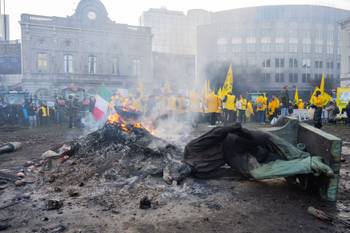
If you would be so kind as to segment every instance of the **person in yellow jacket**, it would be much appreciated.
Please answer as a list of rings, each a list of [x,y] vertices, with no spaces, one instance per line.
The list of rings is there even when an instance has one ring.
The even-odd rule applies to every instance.
[[[252,117],[253,115],[254,117],[254,114],[253,105],[251,101],[248,101],[247,103],[246,116],[248,121],[251,121]]]
[[[304,103],[301,98],[300,100],[299,98],[298,104],[297,102],[297,107],[299,110],[304,109],[306,109],[304,107]]]
[[[312,107],[315,109],[314,116],[314,126],[319,129],[322,128],[322,110],[324,106],[325,101],[326,102],[320,91],[316,91],[315,95],[312,97],[312,101],[313,105]]]
[[[265,123],[265,116],[266,112],[267,102],[266,98],[262,94],[258,96],[256,100],[257,109],[258,119],[258,123],[262,123],[261,124]]]
[[[246,114],[247,104],[247,100],[241,95],[240,94],[240,98],[236,103],[236,107],[238,111],[239,117],[239,122],[241,123],[245,123],[246,121]]]
[[[233,96],[231,92],[224,97],[223,102],[225,103],[224,108],[224,120],[225,124],[229,123],[233,123],[236,122],[237,115],[236,112],[236,98],[234,94]]]
[[[278,98],[275,96],[273,96],[271,101],[268,105],[268,112],[269,120],[271,120],[275,117],[277,117],[277,110],[278,110],[280,106],[280,102]]]
[[[211,126],[215,126],[216,122],[216,118],[218,110],[220,106],[220,99],[216,94],[212,93],[208,95],[207,100],[207,111],[209,115],[210,123]]]
[[[46,104],[42,104],[40,108],[40,123],[43,125],[47,125],[49,116],[49,110]]]

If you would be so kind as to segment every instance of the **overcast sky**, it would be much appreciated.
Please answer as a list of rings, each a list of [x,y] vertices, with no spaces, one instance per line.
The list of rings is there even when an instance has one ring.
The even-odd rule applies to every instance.
[[[204,9],[211,11],[217,11],[249,6],[267,5],[280,4],[313,4],[331,6],[350,10],[350,0],[265,0],[184,0],[105,0],[101,0],[105,5],[109,13],[111,19],[119,23],[125,23],[134,25],[138,25],[138,19],[142,12],[150,8],[154,8],[165,7],[171,10],[177,10],[186,11],[189,9],[197,8]],[[7,13],[10,14],[10,33],[11,39],[20,39],[20,28],[18,22],[22,13],[34,14],[50,16],[60,16],[64,17],[73,14],[79,0],[6,0],[6,5]]]

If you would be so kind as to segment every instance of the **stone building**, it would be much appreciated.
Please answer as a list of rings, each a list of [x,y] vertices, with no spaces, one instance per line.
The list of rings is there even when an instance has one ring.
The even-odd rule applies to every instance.
[[[98,0],[81,0],[77,7],[74,15],[65,18],[23,14],[20,22],[22,35],[23,87],[33,93],[59,93],[61,89],[68,87],[82,87],[89,93],[94,94],[98,86],[103,85],[109,87],[112,91],[117,88],[128,88],[134,85],[139,79],[149,81],[152,77],[152,40],[150,28],[118,24],[110,20],[105,6]]]
[[[272,6],[252,7],[218,12],[212,13],[211,24],[198,27],[198,37],[197,70],[199,78],[206,79],[211,68],[219,63],[233,63],[235,76],[241,76],[247,79],[247,88],[252,91],[259,90],[272,92],[281,90],[287,84],[291,90],[297,87],[305,92],[313,89],[323,73],[333,84],[333,88],[339,85],[341,56],[340,55],[340,26],[338,22],[342,19],[350,16],[350,11],[330,7],[307,5],[285,5],[283,6]]]

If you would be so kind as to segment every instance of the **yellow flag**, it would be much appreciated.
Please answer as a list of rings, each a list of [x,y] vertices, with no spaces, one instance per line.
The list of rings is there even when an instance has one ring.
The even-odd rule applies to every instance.
[[[231,92],[232,92],[233,86],[233,78],[232,63],[229,67],[229,69],[227,73],[226,79],[224,83],[224,85],[222,89],[222,95],[224,95],[224,96]]]
[[[322,75],[320,86],[321,95],[324,97],[325,101],[324,105],[326,105],[332,100],[332,96],[331,96],[327,93],[325,91],[325,77],[323,72]]]
[[[322,73],[322,77],[320,85],[320,89],[322,96],[324,94],[325,90],[325,80],[324,73]]]
[[[332,99],[332,98],[328,93],[324,92],[325,93],[321,94],[324,98],[324,106],[328,104]],[[320,88],[318,87],[316,87],[313,93],[310,98],[310,101],[308,101],[312,104],[314,104],[313,100],[313,96],[315,95],[317,91],[320,91],[322,93]]]
[[[222,90],[220,87],[217,93],[217,95],[220,97],[218,98],[223,98],[222,93],[223,95]]]
[[[316,87],[310,98],[309,102],[312,104],[314,104],[313,101],[313,96],[317,93],[315,92],[320,91],[319,87]]]
[[[294,100],[296,104],[299,102],[299,98],[298,87],[296,87],[295,93]]]

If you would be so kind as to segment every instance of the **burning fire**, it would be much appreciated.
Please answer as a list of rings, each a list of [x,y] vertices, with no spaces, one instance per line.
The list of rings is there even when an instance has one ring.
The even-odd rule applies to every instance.
[[[132,126],[135,128],[144,128],[141,123],[136,123]]]
[[[143,123],[137,121],[137,116],[135,119],[131,119],[134,117],[127,117],[127,119],[123,119],[123,117],[117,113],[114,113],[108,116],[107,124],[115,124],[119,126],[122,131],[126,132],[130,132],[131,128],[141,129],[145,129],[146,130],[152,134],[154,133],[154,129],[153,124],[147,122],[143,122]],[[121,110],[126,113],[135,113],[139,111],[134,107],[132,103],[129,99],[125,98],[122,103],[122,108]]]
[[[119,124],[125,123],[122,119],[120,115],[117,113],[113,114],[108,117],[108,123],[110,124],[121,123]]]
[[[127,132],[131,131],[130,130],[129,128],[131,127],[139,129],[145,129],[151,133],[152,133],[153,129],[153,127],[144,127],[142,123],[140,122],[133,122],[129,124],[124,120],[122,118],[118,113],[114,113],[109,116],[107,122],[109,124],[116,124],[120,127],[122,131]]]
[[[107,120],[108,124],[118,124],[120,127],[124,132],[128,132],[129,130],[126,123],[125,122],[118,113],[117,113],[110,115]]]

